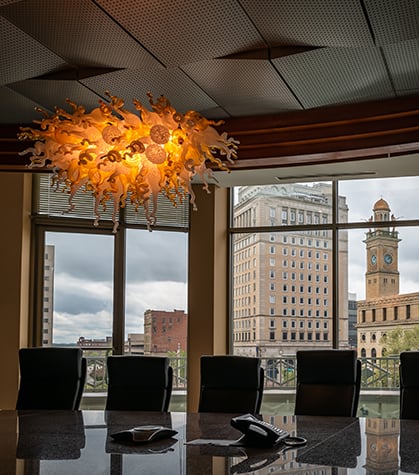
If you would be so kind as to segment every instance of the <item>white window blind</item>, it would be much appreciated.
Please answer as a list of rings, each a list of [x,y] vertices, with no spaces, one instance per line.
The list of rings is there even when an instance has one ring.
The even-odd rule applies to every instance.
[[[62,192],[62,186],[58,189],[51,185],[52,174],[45,174],[41,173],[34,176],[36,194],[35,195],[33,212],[36,214],[53,217],[81,218],[86,219],[95,220],[94,207],[94,198],[90,192],[80,190],[73,199],[74,208],[71,212],[66,212],[69,208],[68,199],[70,194]],[[161,226],[177,228],[188,228],[189,224],[189,201],[188,197],[175,207],[164,195],[160,194],[158,200],[157,221],[156,226]],[[128,198],[123,219],[126,224],[137,225],[147,225],[143,208],[139,208],[137,212],[130,203]],[[100,206],[101,221],[112,221],[113,207],[113,202],[109,200],[105,210]],[[119,221],[122,223],[122,214]]]

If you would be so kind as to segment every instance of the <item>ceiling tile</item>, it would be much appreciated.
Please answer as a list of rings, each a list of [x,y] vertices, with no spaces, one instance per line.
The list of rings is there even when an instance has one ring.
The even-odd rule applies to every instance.
[[[84,105],[88,110],[93,108],[98,107],[100,97],[94,93],[77,81],[69,81],[59,80],[61,81],[35,79],[20,82],[9,86],[16,92],[28,98],[30,98],[40,107],[45,109],[50,112],[54,112],[55,106],[71,111],[71,107],[66,102],[66,98],[79,105]],[[37,112],[34,118],[38,119],[42,116]]]
[[[361,3],[357,0],[279,0],[275,1],[263,0],[242,0],[241,3],[254,22],[261,34],[271,46],[280,45],[345,46],[373,46],[373,39],[368,27],[368,23],[362,10]]]
[[[107,67],[117,67],[162,68],[161,64],[99,8],[89,1],[83,0],[56,0],[52,3],[48,0],[23,0],[23,1],[0,8],[0,13],[21,29],[25,31],[42,44],[74,66]]]
[[[387,97],[394,97],[394,91],[379,49],[375,48],[324,48],[300,54],[272,60],[291,89],[299,97],[305,108],[311,108],[341,103],[359,102]]]
[[[243,9],[238,1],[226,0],[167,0],[140,2],[136,0],[98,0],[97,2],[107,11],[146,48],[154,53],[166,66],[170,67],[223,56],[240,51],[260,48],[266,46],[263,40],[251,20]]]
[[[145,105],[148,105],[147,92],[151,92],[156,100],[161,95],[165,95],[176,109],[182,112],[192,109],[200,111],[217,107],[217,104],[189,78],[179,69],[175,68],[173,69],[165,69],[157,76],[149,71],[127,70],[123,70],[82,80],[82,83],[99,94],[103,94],[104,90],[109,90],[112,95],[118,96],[124,99],[128,110],[135,110],[131,101],[135,98]]]
[[[32,100],[27,98],[7,87],[0,87],[0,102],[2,105],[3,114],[0,114],[0,123],[5,124],[29,124],[35,119],[39,119],[39,113],[35,112],[35,107],[39,105]]]
[[[382,45],[394,43],[419,37],[419,4],[418,0],[365,0],[365,4],[369,19],[373,29],[377,45]]]
[[[0,17],[0,35],[1,39],[0,58],[0,85],[11,83],[29,78],[50,72],[55,69],[67,65],[64,61],[32,38],[5,19]]]
[[[183,70],[213,98],[216,102],[233,116],[238,116],[254,114],[271,113],[289,110],[300,110],[301,106],[286,86],[268,60],[243,60],[239,59],[231,60],[217,59],[212,61],[200,62],[184,66]]]
[[[413,40],[387,46],[383,48],[386,60],[394,86],[398,94],[403,93],[413,93],[419,89],[419,76],[418,72],[419,68],[419,39]]]

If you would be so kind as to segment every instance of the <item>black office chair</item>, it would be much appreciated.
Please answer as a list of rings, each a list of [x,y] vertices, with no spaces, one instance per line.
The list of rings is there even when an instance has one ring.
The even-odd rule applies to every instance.
[[[359,397],[361,375],[360,364],[357,359],[356,351],[352,350],[304,350],[297,352],[297,380],[295,410],[296,415],[340,416],[355,417],[357,412]]]
[[[399,368],[400,380],[400,419],[419,419],[419,351],[407,351],[400,353],[400,364]]]
[[[40,409],[51,410],[59,409],[66,410],[78,410],[86,375],[83,366],[82,350],[77,348],[45,347],[38,348],[25,348],[19,350],[20,382],[16,409],[21,410],[27,409],[34,410]]]
[[[76,399],[75,408],[79,410],[82,398],[87,375],[87,360],[84,356],[82,359],[81,378],[81,382],[79,386],[79,388]]]
[[[228,355],[216,355],[214,356],[202,356],[200,362],[201,387],[200,391],[199,412],[242,413],[259,413],[263,396],[264,370],[260,367],[260,358]]]
[[[114,355],[107,358],[108,381],[108,392],[105,410],[130,410],[167,412],[169,407],[172,392],[173,370],[169,363],[169,358],[165,357],[123,355],[119,356]]]

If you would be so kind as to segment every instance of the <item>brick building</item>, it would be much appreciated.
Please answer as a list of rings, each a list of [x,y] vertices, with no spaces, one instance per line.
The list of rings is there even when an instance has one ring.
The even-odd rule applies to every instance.
[[[144,354],[167,354],[168,351],[175,352],[182,351],[186,352],[187,336],[187,314],[182,310],[176,310],[170,311],[148,310],[144,313]]]

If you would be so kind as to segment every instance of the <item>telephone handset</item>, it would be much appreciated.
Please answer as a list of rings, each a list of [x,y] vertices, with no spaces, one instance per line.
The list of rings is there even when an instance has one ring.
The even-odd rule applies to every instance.
[[[282,429],[260,419],[251,414],[247,414],[238,416],[231,419],[231,425],[244,434],[239,440],[243,445],[262,447],[271,447],[290,436],[288,432]]]

